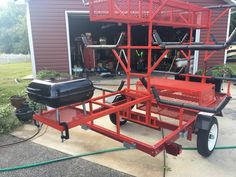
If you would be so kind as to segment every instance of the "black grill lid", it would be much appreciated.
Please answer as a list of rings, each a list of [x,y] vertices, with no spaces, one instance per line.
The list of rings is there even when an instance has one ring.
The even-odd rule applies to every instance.
[[[86,79],[78,79],[76,80],[72,80],[60,82],[54,82],[56,81],[51,82],[49,81],[35,80],[31,82],[27,88],[27,93],[28,91],[29,98],[36,102],[40,103],[45,104],[52,107],[58,107],[78,102],[82,102],[87,100],[91,98],[93,96],[94,90],[93,84],[90,80]]]

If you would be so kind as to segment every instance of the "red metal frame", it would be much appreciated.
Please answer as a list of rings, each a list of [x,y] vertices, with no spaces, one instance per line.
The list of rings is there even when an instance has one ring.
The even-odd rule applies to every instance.
[[[148,24],[151,20],[153,24],[157,24],[163,26],[187,27],[198,28],[208,28],[208,23],[207,25],[210,10],[206,8],[176,0],[129,0],[125,1],[107,0],[90,0],[89,2],[90,16],[92,21],[99,21],[118,22],[134,24],[141,24],[139,23]]]
[[[106,93],[106,91],[102,91],[102,95],[91,99],[85,102],[59,108],[61,121],[67,123],[69,128],[80,126],[87,126],[92,130],[102,134],[118,141],[135,145],[136,148],[153,156],[155,156],[168,146],[168,144],[173,142],[178,139],[181,133],[187,132],[187,139],[192,140],[193,127],[196,120],[198,111],[193,109],[187,109],[175,106],[165,104],[157,103],[151,92],[151,87],[153,84],[151,81],[151,74],[164,58],[170,50],[165,50],[153,66],[152,63],[152,50],[160,49],[160,46],[152,46],[152,33],[153,25],[171,26],[176,28],[181,27],[187,27],[190,31],[190,39],[188,44],[191,44],[192,38],[193,30],[199,28],[208,30],[206,44],[213,44],[210,41],[210,29],[214,23],[226,13],[228,9],[224,11],[211,23],[211,12],[209,9],[175,0],[129,0],[125,1],[111,0],[90,0],[90,17],[92,21],[103,21],[127,23],[127,46],[118,46],[118,49],[126,49],[128,62],[126,66],[122,61],[116,49],[111,50],[119,62],[127,75],[127,88],[113,93]],[[172,131],[162,139],[151,145],[121,134],[119,121],[121,117],[129,121],[157,130],[167,129]],[[148,52],[148,62],[147,73],[143,74],[131,72],[131,49],[146,49]],[[148,26],[148,46],[131,46],[131,28],[139,24]],[[64,131],[64,127],[60,125],[56,118],[56,110],[53,110],[34,115],[34,119],[50,126],[60,131]],[[95,124],[95,120],[113,113],[115,113],[117,117],[116,131],[110,130]],[[147,81],[147,89],[142,90],[138,89],[134,90],[131,89],[131,76],[140,77],[145,77]],[[227,94],[214,94],[215,100],[206,104],[207,107],[216,107],[226,96],[231,94],[229,88]],[[106,104],[106,99],[110,97],[119,94],[125,95],[126,99],[122,101],[111,104]],[[168,121],[164,121],[152,116],[152,113],[177,120],[176,124]],[[198,90],[202,91],[201,88],[209,77],[204,75],[199,77],[203,80],[199,85]],[[205,69],[207,66],[207,61],[214,53],[205,52]],[[184,56],[190,61],[191,51],[181,51]],[[89,110],[86,110],[86,115],[81,107],[82,103],[88,105]],[[185,83],[192,85],[188,78],[193,76],[187,73]],[[174,98],[172,91],[176,89],[173,87],[163,93],[171,93]],[[136,110],[131,109],[136,104]],[[182,91],[186,92],[183,85]],[[168,83],[171,80],[165,79]]]

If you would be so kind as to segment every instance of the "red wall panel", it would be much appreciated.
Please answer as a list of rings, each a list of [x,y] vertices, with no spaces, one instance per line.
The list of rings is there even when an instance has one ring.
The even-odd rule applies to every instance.
[[[36,69],[37,71],[45,69],[55,70],[61,72],[69,72],[68,51],[67,44],[65,13],[66,10],[85,10],[85,8],[81,1],[75,0],[30,0],[29,3],[31,20],[33,40],[34,49],[36,65]]]

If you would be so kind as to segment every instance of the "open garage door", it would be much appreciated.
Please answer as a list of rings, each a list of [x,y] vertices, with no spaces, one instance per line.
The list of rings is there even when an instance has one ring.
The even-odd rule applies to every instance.
[[[122,73],[122,68],[117,65],[117,61],[111,50],[89,49],[85,48],[83,42],[81,38],[82,35],[85,35],[91,44],[115,44],[119,38],[121,32],[126,32],[126,25],[119,23],[90,22],[88,14],[87,15],[75,14],[69,14],[68,18],[69,26],[70,50],[72,71],[83,70],[99,72],[103,70],[108,71],[114,73],[120,70]],[[180,41],[187,32],[187,29],[175,29],[167,27],[153,27],[157,30],[163,41]],[[131,55],[131,69],[140,72],[145,71],[147,63],[146,61],[147,55],[147,50],[142,51],[133,49]],[[132,31],[133,45],[139,46],[143,45],[147,45],[148,33],[146,26],[138,26]],[[178,51],[172,51],[166,56],[166,60],[164,60],[162,65],[156,69],[161,70],[169,70],[173,65],[173,61],[176,57],[180,57]],[[157,50],[152,52],[153,62],[161,55],[161,52]],[[126,60],[125,55],[126,51],[119,51],[121,57],[124,61]],[[124,39],[124,44],[128,43]]]

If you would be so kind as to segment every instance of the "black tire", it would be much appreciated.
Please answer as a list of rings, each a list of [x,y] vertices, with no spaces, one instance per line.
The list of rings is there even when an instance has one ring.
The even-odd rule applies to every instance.
[[[197,147],[198,153],[205,157],[209,157],[211,155],[215,148],[217,142],[219,129],[218,126],[218,122],[216,118],[214,117],[213,117],[210,124],[209,129],[210,130],[205,130],[199,129],[197,133]],[[215,132],[214,130],[216,130],[216,134]],[[210,137],[211,136],[213,137]]]
[[[113,113],[109,115],[111,123],[112,122],[115,126],[116,124],[116,113]],[[120,95],[116,96],[116,97],[113,102],[113,103],[121,101],[127,98],[124,97],[126,96]],[[120,122],[120,126],[124,126],[122,125],[126,124],[127,120],[123,119],[123,121],[121,118]]]

